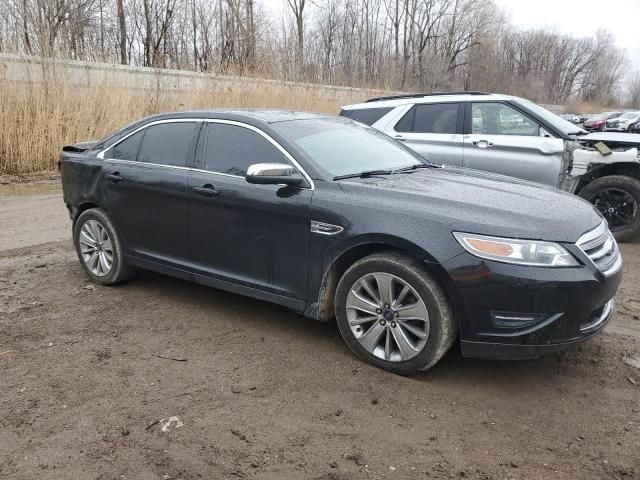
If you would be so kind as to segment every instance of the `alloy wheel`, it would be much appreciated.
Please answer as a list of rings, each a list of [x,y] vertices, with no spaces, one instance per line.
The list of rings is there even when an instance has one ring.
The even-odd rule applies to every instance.
[[[399,362],[408,360],[419,354],[427,343],[430,329],[429,314],[424,302],[418,293],[409,283],[394,275],[381,272],[374,272],[361,277],[352,285],[347,296],[346,304],[347,320],[352,333],[361,345],[371,354],[386,361]]]
[[[81,227],[79,238],[80,250],[83,261],[88,269],[95,275],[100,277],[108,275],[112,268],[113,264],[113,248],[112,241],[106,228],[98,221],[93,219],[88,219]]]
[[[638,205],[635,199],[626,191],[614,188],[607,188],[596,192],[592,199],[592,202],[605,218],[609,224],[609,228],[613,231],[621,230],[630,226],[634,221],[638,213]]]

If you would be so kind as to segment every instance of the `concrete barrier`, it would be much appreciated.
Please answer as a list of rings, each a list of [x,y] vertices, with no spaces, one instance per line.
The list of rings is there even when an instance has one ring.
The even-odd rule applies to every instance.
[[[117,88],[171,91],[192,91],[206,89],[222,92],[227,91],[239,92],[256,90],[267,87],[272,91],[279,88],[339,99],[351,99],[358,94],[366,96],[387,95],[395,93],[388,91],[265,79],[240,76],[220,75],[177,70],[137,67],[115,64],[44,58],[10,54],[0,54],[0,80],[21,82],[63,81],[79,87],[106,86]]]

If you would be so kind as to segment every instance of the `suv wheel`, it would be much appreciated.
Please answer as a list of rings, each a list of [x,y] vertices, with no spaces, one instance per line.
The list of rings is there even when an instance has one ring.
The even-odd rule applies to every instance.
[[[398,373],[412,373],[428,369],[444,355],[454,342],[457,332],[450,305],[441,287],[419,262],[394,252],[381,252],[361,259],[348,269],[339,282],[336,293],[336,318],[341,333],[348,346],[360,358],[378,367]]]
[[[593,204],[600,211],[607,221],[610,229],[616,239],[621,242],[631,240],[640,236],[640,180],[631,177],[619,175],[612,175],[599,178],[588,184],[579,192],[580,196]]]
[[[122,253],[122,245],[119,237],[109,217],[101,209],[88,209],[80,214],[74,226],[74,244],[83,269],[93,282],[104,285],[113,285],[132,276],[133,270],[127,265]]]

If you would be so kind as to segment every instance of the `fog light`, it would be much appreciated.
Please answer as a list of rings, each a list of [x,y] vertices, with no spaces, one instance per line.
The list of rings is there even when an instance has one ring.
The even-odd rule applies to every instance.
[[[523,313],[513,312],[495,311],[491,310],[490,313],[492,324],[499,328],[505,328],[514,329],[526,327],[532,325],[541,321],[550,316],[547,314],[541,314]]]

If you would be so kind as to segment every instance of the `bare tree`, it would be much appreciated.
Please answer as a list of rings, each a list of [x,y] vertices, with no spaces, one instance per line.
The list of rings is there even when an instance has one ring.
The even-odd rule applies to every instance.
[[[544,103],[562,103],[573,100],[612,103],[624,98],[637,105],[637,75],[625,80],[626,56],[616,45],[612,34],[602,31],[584,38],[561,34],[549,29],[519,29],[509,23],[493,0],[309,0],[288,0],[281,18],[273,18],[262,10],[263,0],[4,0],[0,5],[0,50],[49,57],[57,56],[92,61],[118,62],[124,64],[242,74],[249,72],[265,76],[359,86],[377,86],[401,90],[444,90],[477,89],[519,94]]]
[[[297,38],[297,46],[296,63],[299,69],[303,69],[304,61],[304,12],[306,0],[286,0],[294,16],[296,26]]]
[[[626,91],[628,98],[628,105],[632,108],[640,108],[640,71],[635,71],[629,78],[626,84]]]

